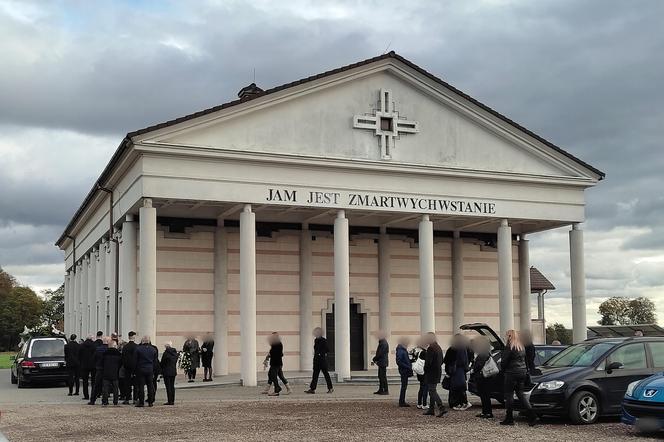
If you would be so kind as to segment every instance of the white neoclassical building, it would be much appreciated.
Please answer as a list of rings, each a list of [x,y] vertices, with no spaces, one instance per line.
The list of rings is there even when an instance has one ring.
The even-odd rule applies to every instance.
[[[435,330],[444,342],[464,322],[486,322],[500,331],[531,326],[528,234],[570,225],[569,237],[574,336],[577,341],[586,337],[583,249],[584,191],[602,179],[603,173],[458,90],[393,52],[264,91],[253,84],[242,89],[235,101],[127,134],[56,244],[66,253],[66,332],[82,335],[98,330],[152,335],[159,345],[169,339],[180,345],[184,336],[215,333],[216,373],[240,372],[245,385],[255,385],[260,356],[266,352],[265,337],[276,330],[284,337],[286,370],[309,370],[312,363],[312,328],[323,327],[334,346],[332,365],[340,378],[349,378],[351,370],[367,369],[375,342],[371,332],[382,328],[393,338]]]

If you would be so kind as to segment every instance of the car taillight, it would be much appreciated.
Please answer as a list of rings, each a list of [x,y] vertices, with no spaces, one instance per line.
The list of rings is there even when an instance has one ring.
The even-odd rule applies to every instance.
[[[31,361],[24,361],[22,362],[21,363],[21,367],[24,368],[34,368],[37,366]]]

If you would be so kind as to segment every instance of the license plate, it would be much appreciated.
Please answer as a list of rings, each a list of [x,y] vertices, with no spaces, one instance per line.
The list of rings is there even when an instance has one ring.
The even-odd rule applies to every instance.
[[[40,364],[40,367],[43,368],[55,368],[59,367],[59,363],[55,362],[50,362],[52,363],[44,363]]]

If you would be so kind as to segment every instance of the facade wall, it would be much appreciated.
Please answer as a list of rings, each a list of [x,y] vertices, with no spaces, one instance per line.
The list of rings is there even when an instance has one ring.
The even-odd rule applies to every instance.
[[[181,347],[186,335],[192,334],[202,339],[205,334],[213,332],[213,251],[213,227],[194,227],[183,233],[171,233],[159,228],[157,242],[157,345],[161,348],[165,341],[172,340],[176,347]],[[282,335],[285,353],[284,363],[287,370],[299,370],[299,231],[274,231],[271,237],[258,237],[256,243],[257,301],[257,370],[268,350],[267,336],[276,330]],[[417,243],[407,237],[391,236],[391,349],[395,346],[399,336],[408,336],[414,339],[419,335],[419,263]],[[464,239],[464,264],[465,322],[485,322],[499,330],[497,250],[470,239]],[[365,361],[370,361],[377,342],[372,334],[379,328],[378,293],[378,258],[377,241],[368,234],[351,237],[350,248],[350,291],[353,301],[359,303],[368,323]],[[329,232],[312,232],[312,283],[313,287],[312,326],[325,328],[324,313],[330,309],[334,298],[333,237]],[[452,274],[451,239],[437,237],[434,243],[436,331],[444,347],[452,335]],[[239,231],[235,228],[228,228],[228,324],[229,372],[240,372]],[[515,324],[518,324],[518,252],[514,245],[513,259]]]

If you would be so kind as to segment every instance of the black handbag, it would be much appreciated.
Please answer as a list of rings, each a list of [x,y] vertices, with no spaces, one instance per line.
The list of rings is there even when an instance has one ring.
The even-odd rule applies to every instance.
[[[449,376],[445,375],[442,380],[442,388],[446,390],[450,390],[451,383],[451,379]]]

